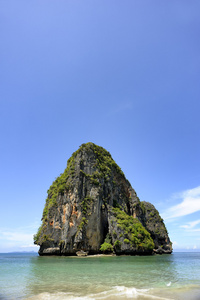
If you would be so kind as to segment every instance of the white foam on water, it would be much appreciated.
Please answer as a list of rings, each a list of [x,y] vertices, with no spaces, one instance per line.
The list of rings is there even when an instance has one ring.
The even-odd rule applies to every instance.
[[[133,287],[132,288],[128,287],[130,288],[123,286],[116,286],[113,288],[117,291],[116,296],[118,295],[125,296],[128,298],[136,298],[140,295],[146,295],[146,293],[150,290],[148,289],[137,289]]]
[[[141,296],[145,299],[152,299],[167,300],[171,300],[173,299],[169,299],[153,295],[149,293],[151,289],[144,289],[128,288],[124,286],[116,286],[117,291],[121,292],[122,297],[123,296],[126,296],[126,298],[136,299],[140,296]]]
[[[77,295],[73,293],[65,293],[61,292],[53,293],[42,293],[28,298],[28,300],[103,300],[128,299],[145,299],[166,300],[173,300],[171,299],[165,298],[153,295],[149,293],[150,289],[137,289],[133,287],[117,286],[116,286],[112,288],[112,289],[94,294],[90,294],[83,296]]]
[[[171,286],[172,283],[170,282],[165,285],[169,287],[170,286]]]
[[[85,300],[89,299],[92,300],[92,298],[88,298],[88,296],[75,296],[74,294],[70,293],[64,293],[62,292],[52,293],[45,292],[28,298],[30,300],[66,300],[83,300],[81,299]]]

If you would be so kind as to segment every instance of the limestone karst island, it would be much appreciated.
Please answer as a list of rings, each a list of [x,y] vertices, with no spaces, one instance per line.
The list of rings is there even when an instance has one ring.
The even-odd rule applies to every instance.
[[[92,143],[87,143],[80,146],[78,150],[72,154],[67,163],[67,167],[63,173],[55,180],[48,190],[48,194],[42,217],[42,224],[34,238],[34,243],[40,246],[39,255],[81,255],[105,253],[114,253],[118,255],[126,254],[131,255],[144,255],[156,253],[162,254],[163,253],[170,254],[172,251],[172,244],[170,240],[164,223],[158,212],[152,204],[144,201],[140,201],[136,193],[120,168],[111,157],[110,153],[103,148]]]

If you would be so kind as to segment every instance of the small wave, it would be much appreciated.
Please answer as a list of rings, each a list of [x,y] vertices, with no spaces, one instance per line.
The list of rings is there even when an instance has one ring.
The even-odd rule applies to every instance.
[[[150,289],[137,289],[133,287],[117,286],[116,286],[111,289],[106,291],[105,291],[93,294],[89,294],[84,296],[82,295],[77,295],[73,293],[65,293],[61,292],[53,293],[47,293],[47,292],[36,295],[29,298],[27,299],[30,300],[101,300],[105,299],[103,300],[130,299],[144,299],[167,300],[171,300],[169,299],[149,294]]]

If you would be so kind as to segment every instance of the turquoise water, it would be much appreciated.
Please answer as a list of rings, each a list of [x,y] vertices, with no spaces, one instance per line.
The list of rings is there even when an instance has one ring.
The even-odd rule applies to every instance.
[[[40,299],[55,299],[59,300],[66,299],[110,299],[169,299],[200,300],[200,253],[175,253],[171,255],[139,256],[129,256],[113,257],[107,256],[79,257],[40,257],[35,254],[24,254],[15,253],[11,254],[0,254],[0,300],[23,299],[37,300]]]

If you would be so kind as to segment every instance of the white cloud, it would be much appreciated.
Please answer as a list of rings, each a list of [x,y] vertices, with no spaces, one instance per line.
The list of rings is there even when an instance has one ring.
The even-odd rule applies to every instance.
[[[177,194],[174,198],[176,199],[180,199],[181,201],[180,203],[171,207],[162,215],[165,220],[172,219],[179,217],[185,216],[196,212],[199,211],[200,211],[200,186],[196,187],[196,188],[184,191],[181,193]]]
[[[198,229],[191,229],[188,231],[193,232],[200,232],[200,228],[196,228]]]
[[[27,244],[29,245],[22,245],[21,248],[39,248],[39,246],[37,245],[31,244]]]
[[[36,222],[32,224],[28,224],[28,225],[24,227],[12,228],[0,228],[0,252],[4,251],[8,251],[11,249],[13,251],[22,249],[27,251],[30,250],[36,250],[37,246],[33,244],[33,236],[37,231],[38,226],[39,222]]]
[[[197,221],[189,222],[188,223],[188,224],[180,226],[181,228],[190,229],[194,228],[196,225],[200,224],[200,220],[195,220]]]
[[[6,239],[6,240],[19,242],[28,241],[31,239],[33,239],[33,234],[28,234],[20,232],[14,231],[13,232],[9,231],[5,231],[1,233],[0,238],[1,239]]]

